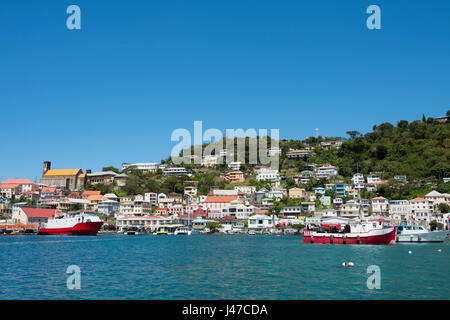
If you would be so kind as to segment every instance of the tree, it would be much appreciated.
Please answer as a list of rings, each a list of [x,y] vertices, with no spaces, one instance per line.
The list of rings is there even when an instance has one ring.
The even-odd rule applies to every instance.
[[[219,229],[222,228],[222,225],[217,222],[209,222],[206,226],[211,232],[215,232]]]
[[[110,171],[117,173],[120,173],[120,170],[112,166],[110,166],[102,168],[102,170],[103,172]]]
[[[442,213],[449,213],[450,211],[450,206],[448,204],[444,203],[440,203],[438,206],[439,211]]]

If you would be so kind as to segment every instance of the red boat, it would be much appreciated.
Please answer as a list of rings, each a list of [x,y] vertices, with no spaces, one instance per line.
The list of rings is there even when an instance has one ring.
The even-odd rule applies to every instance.
[[[395,244],[396,235],[395,226],[386,226],[384,219],[373,219],[362,222],[350,222],[349,220],[343,228],[341,224],[323,224],[318,226],[308,225],[306,230],[303,233],[304,243],[338,244]]]
[[[39,229],[38,234],[43,235],[61,235],[65,234],[72,235],[96,235],[100,229],[103,223],[100,218],[91,212],[86,211],[80,213],[72,214],[58,215],[48,221],[44,226]]]

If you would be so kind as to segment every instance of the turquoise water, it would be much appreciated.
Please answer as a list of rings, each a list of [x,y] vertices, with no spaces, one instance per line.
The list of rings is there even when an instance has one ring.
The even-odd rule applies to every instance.
[[[196,235],[188,236],[144,236],[101,235],[94,237],[56,236],[0,236],[0,299],[449,299],[450,261],[450,241],[439,244],[399,244],[390,246],[320,245],[303,244],[301,237]],[[66,270],[69,265],[78,265],[81,270],[81,290],[69,290],[66,285],[67,277]],[[368,290],[366,283],[368,276],[367,267],[371,265],[378,265],[381,270],[381,290]],[[356,263],[354,268],[346,268],[341,265],[344,261]]]

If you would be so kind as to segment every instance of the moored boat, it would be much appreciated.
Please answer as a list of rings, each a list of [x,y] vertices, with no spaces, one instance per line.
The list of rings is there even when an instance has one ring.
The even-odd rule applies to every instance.
[[[409,243],[438,242],[444,242],[446,237],[450,232],[449,230],[435,231],[430,231],[425,228],[421,225],[401,225],[397,227],[397,232],[396,241],[400,243]]]
[[[79,213],[59,214],[50,219],[39,229],[38,234],[41,235],[96,235],[100,229],[103,224],[102,220],[92,212],[84,211]]]
[[[325,224],[313,227],[309,226],[303,233],[304,243],[338,244],[395,244],[395,226],[388,226],[383,219],[372,219],[361,222],[349,222],[343,227],[339,224]]]

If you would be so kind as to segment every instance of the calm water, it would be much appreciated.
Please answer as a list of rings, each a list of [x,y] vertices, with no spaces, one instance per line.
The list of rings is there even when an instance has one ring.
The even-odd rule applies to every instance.
[[[438,244],[399,244],[390,246],[312,245],[303,243],[301,237],[249,236],[209,236],[205,235],[179,236],[144,236],[100,235],[96,237],[55,236],[0,236],[0,299],[449,299],[450,261],[450,242]],[[67,277],[66,270],[69,265],[78,265],[81,270],[81,290],[68,290],[66,284]],[[381,290],[369,290],[366,285],[368,265],[378,265],[381,269]],[[355,262],[355,268],[346,268],[341,265],[345,261]]]

